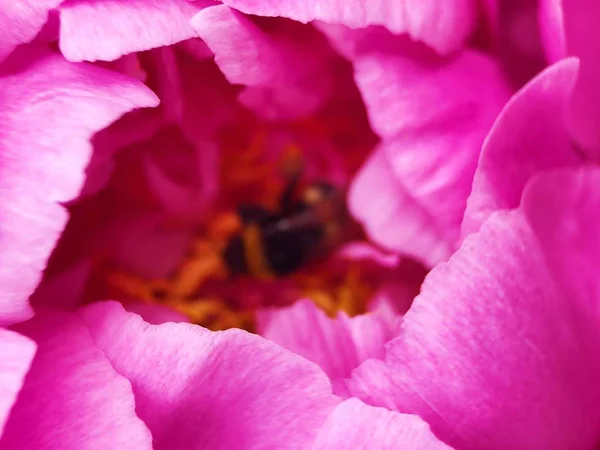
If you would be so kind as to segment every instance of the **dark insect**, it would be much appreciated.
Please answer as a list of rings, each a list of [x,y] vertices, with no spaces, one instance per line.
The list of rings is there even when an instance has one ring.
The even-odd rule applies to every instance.
[[[343,240],[351,224],[345,205],[345,192],[329,183],[323,182],[313,183],[300,190],[298,176],[291,179],[281,196],[278,211],[274,212],[257,205],[243,205],[238,210],[242,225],[242,231],[233,237],[228,243],[223,254],[224,260],[233,275],[249,275],[259,278],[271,278],[290,274],[306,264],[326,255]]]

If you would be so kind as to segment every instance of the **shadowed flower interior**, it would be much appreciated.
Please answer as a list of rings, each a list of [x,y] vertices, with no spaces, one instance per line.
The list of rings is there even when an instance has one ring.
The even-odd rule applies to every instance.
[[[118,122],[95,137],[96,155],[105,147],[114,147],[110,176],[103,187],[70,203],[71,221],[48,265],[47,278],[82,260],[89,259],[93,266],[83,294],[85,303],[109,298],[122,301],[126,307],[137,302],[169,308],[184,315],[188,320],[214,330],[233,328],[255,330],[255,312],[261,308],[288,305],[307,297],[331,317],[342,311],[351,316],[367,312],[369,300],[396,268],[397,262],[387,266],[370,257],[356,256],[343,251],[346,244],[365,239],[361,229],[350,217],[345,205],[347,185],[377,141],[369,127],[360,97],[356,91],[349,68],[336,61],[347,80],[324,106],[310,116],[292,120],[266,121],[235,101],[240,89],[225,82],[212,60],[197,60],[180,48],[172,48],[170,58],[183,86],[194,74],[197,91],[210,89],[218,92],[220,119],[202,117],[193,97],[175,98],[160,66],[167,63],[163,49],[132,56],[137,60],[127,63],[162,99],[158,109],[137,111]],[[197,126],[181,119],[162,121],[156,118],[157,112],[163,116],[172,108],[189,109],[203,120]],[[131,123],[138,128],[139,136],[124,138],[121,129],[132,130]],[[126,66],[122,60],[108,64],[112,69]],[[90,168],[103,166],[92,161]]]

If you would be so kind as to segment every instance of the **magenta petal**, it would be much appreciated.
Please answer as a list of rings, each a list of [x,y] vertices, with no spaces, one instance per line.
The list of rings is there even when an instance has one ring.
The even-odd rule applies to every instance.
[[[309,27],[295,27],[287,31],[282,27],[264,31],[247,17],[240,13],[223,5],[206,8],[195,15],[191,22],[194,29],[215,55],[215,61],[230,83],[243,85],[249,87],[239,96],[242,103],[268,119],[275,118],[289,119],[309,114],[322,105],[332,86],[327,72],[321,69],[326,63],[327,54],[322,42],[316,42],[316,35]]]
[[[154,449],[207,448],[216,449],[303,448],[314,439],[320,426],[339,400],[333,395],[327,378],[315,365],[257,336],[238,330],[214,333],[197,326],[181,323],[177,324],[149,325],[133,314],[125,313],[119,303],[94,304],[83,310],[82,315],[90,327],[95,340],[117,371],[131,381],[136,398],[136,411],[152,431]]]
[[[117,373],[95,343],[88,329],[75,314],[45,311],[39,313],[30,321],[19,325],[18,330],[36,341],[38,349],[22,389],[7,422],[0,444],[0,449],[61,449],[70,450],[83,449],[127,448],[151,449],[151,436],[143,422],[136,416],[134,398],[130,384],[124,377]]]
[[[574,90],[570,108],[569,124],[573,136],[589,155],[596,160],[600,157],[600,98],[600,84],[598,80],[600,76],[600,38],[597,32],[597,27],[600,22],[600,2],[593,0],[563,0],[563,17],[567,54],[577,56],[581,62],[578,80]]]
[[[173,44],[196,36],[188,23],[190,18],[209,1],[201,2],[190,2],[186,0],[165,0],[157,1],[135,0],[66,0],[60,8],[60,49],[68,60],[77,61],[115,60],[125,54]]]
[[[460,236],[460,227],[482,143],[497,114],[508,97],[508,91],[499,69],[493,61],[480,54],[466,52],[449,61],[424,58],[415,59],[396,54],[371,53],[356,59],[356,80],[365,100],[373,128],[384,138],[379,150],[382,154],[374,157],[362,168],[351,189],[350,204],[353,214],[363,223],[371,239],[388,248],[411,255],[430,265],[445,259],[453,252]]]
[[[454,242],[449,243],[445,236],[439,234],[446,230],[438,230],[433,218],[420,206],[393,172],[382,147],[374,151],[355,177],[349,190],[348,203],[352,215],[361,222],[370,239],[383,247],[417,257],[427,265],[431,266],[442,260],[446,259],[452,254]]]
[[[374,2],[365,2],[361,0],[307,0],[300,2],[293,0],[226,0],[222,3],[248,14],[272,17],[286,17],[304,23],[316,20],[330,23],[347,25],[352,28],[362,28],[372,25],[383,25],[395,34],[407,33],[415,40],[424,42],[440,53],[449,53],[459,48],[470,34],[474,25],[476,13],[476,3],[471,0],[386,0]]]
[[[565,38],[563,26],[563,17],[562,4],[561,0],[540,0],[538,17],[541,37],[545,53],[548,60],[553,63],[565,57],[566,55]]]
[[[10,0],[0,0],[0,30],[2,30],[2,37],[0,40],[0,62],[14,50],[18,45],[32,41],[45,24],[48,18],[48,12],[60,4],[63,0],[20,0],[17,2]]]
[[[598,311],[598,301],[600,297],[600,235],[597,230],[600,219],[600,169],[595,168],[563,169],[544,176],[539,176],[530,183],[525,191],[523,202],[528,220],[541,243],[543,249],[557,279],[575,302],[577,300]]]
[[[351,371],[367,358],[383,358],[384,344],[393,337],[393,330],[384,320],[373,314],[350,318],[342,313],[334,319],[329,317],[310,300],[303,300],[290,307],[259,312],[257,328],[260,335],[299,355],[318,364],[329,377],[334,380],[349,376]]]
[[[381,408],[366,405],[357,399],[349,399],[338,405],[326,420],[310,450],[368,450],[372,449],[383,450],[415,449],[424,450],[432,449],[445,450],[451,450],[448,446],[438,440],[431,432],[428,425],[416,416],[401,414]]]
[[[581,164],[581,158],[571,144],[570,137],[565,122],[566,109],[578,71],[578,62],[574,59],[568,59],[555,64],[544,71],[528,84],[511,99],[496,121],[485,142],[474,179],[472,193],[468,200],[463,225],[463,234],[467,235],[478,230],[482,223],[496,210],[516,208],[519,204],[523,189],[528,180],[539,171],[558,167]]]
[[[0,325],[27,319],[32,314],[26,301],[37,284],[48,257],[67,220],[67,213],[59,203],[70,200],[77,195],[84,181],[84,170],[89,161],[91,150],[89,139],[93,133],[105,127],[127,111],[140,106],[155,106],[159,100],[145,86],[121,75],[88,65],[70,64],[58,56],[41,55],[25,71],[0,78],[0,268],[0,283],[2,290],[0,297]]]
[[[600,385],[596,382],[600,376],[600,327],[597,304],[591,305],[569,295],[558,286],[554,274],[549,271],[540,245],[519,210],[495,214],[483,226],[480,232],[469,237],[448,263],[437,265],[425,280],[421,293],[403,319],[400,335],[388,344],[385,362],[371,360],[354,370],[349,391],[368,403],[418,415],[426,421],[439,438],[460,449],[538,449],[595,448],[600,431]],[[581,219],[579,212],[565,211],[564,215],[574,221]],[[562,234],[557,244],[560,249],[569,242]],[[596,192],[594,208],[600,209]],[[545,217],[549,228],[553,226],[550,217]]]
[[[15,332],[3,329],[0,329],[0,346],[2,354],[0,362],[0,447],[4,427],[17,396],[21,389],[25,377],[29,369],[36,350],[36,346],[34,342],[27,338]]]
[[[454,120],[470,121],[470,125],[481,133],[483,128],[488,128],[508,98],[509,90],[499,67],[490,57],[474,52],[464,52],[451,59],[434,58],[422,49],[407,46],[406,51],[389,53],[371,52],[355,58],[355,78],[366,104],[373,129],[382,137],[395,137],[407,130],[418,129],[434,124]]]

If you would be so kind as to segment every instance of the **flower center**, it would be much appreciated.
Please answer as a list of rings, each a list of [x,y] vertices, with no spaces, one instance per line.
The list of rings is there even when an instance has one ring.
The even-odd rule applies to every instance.
[[[186,315],[192,322],[214,330],[233,328],[253,329],[254,312],[258,307],[287,305],[305,296],[331,316],[342,310],[350,315],[362,314],[375,287],[361,276],[360,263],[339,261],[333,269],[330,253],[346,239],[345,232],[356,226],[339,222],[340,215],[349,220],[343,201],[344,196],[327,183],[315,184],[304,177],[304,154],[296,143],[283,145],[275,155],[267,153],[269,130],[262,128],[254,129],[248,142],[239,142],[244,133],[232,132],[225,135],[221,144],[220,205],[200,227],[186,257],[166,277],[158,279],[144,279],[112,265],[103,275],[111,297],[120,300],[138,300],[171,308]]]

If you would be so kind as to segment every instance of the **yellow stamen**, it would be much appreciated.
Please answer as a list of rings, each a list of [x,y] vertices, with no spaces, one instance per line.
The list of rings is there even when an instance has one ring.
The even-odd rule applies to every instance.
[[[251,326],[252,319],[249,313],[241,313],[230,308],[222,301],[218,299],[197,299],[192,301],[176,302],[169,304],[172,308],[184,314],[189,317],[191,322],[198,324],[214,331],[232,328],[239,328],[246,329]]]

